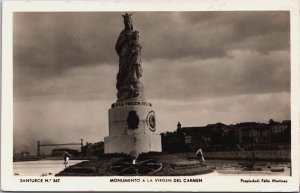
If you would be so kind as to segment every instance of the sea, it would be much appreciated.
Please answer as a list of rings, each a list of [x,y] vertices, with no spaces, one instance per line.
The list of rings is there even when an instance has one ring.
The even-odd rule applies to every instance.
[[[252,163],[253,165],[252,169],[248,170],[244,167],[245,163],[244,161],[224,160],[205,160],[204,164],[214,169],[214,173],[204,174],[207,175],[216,175],[221,176],[225,175],[234,176],[291,176],[291,164],[287,162],[258,162]],[[40,160],[36,161],[13,162],[13,167],[14,175],[19,176],[53,176],[63,170],[64,170],[65,166],[63,160]],[[69,166],[79,163],[86,160],[69,160],[68,165]]]
[[[203,163],[210,167],[214,168],[214,172],[206,175],[216,175],[221,176],[225,175],[234,176],[291,176],[291,163],[289,162],[274,162],[262,161],[248,162],[240,160],[207,160]],[[251,167],[248,166],[250,165]]]
[[[64,160],[38,160],[36,161],[27,161],[17,162],[13,162],[13,171],[15,176],[19,175],[22,176],[53,176],[61,171],[65,169],[65,167]],[[69,160],[67,166],[70,166],[81,162],[86,160]]]

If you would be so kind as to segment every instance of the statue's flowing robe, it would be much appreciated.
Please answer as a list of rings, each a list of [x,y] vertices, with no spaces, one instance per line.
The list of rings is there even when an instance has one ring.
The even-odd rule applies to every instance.
[[[117,75],[117,84],[116,86],[118,90],[119,90],[121,86],[126,86],[129,81],[130,77],[131,64],[129,59],[130,51],[130,44],[131,40],[130,40],[133,30],[128,30],[124,29],[120,34],[115,46],[117,54],[118,54],[119,58],[119,71]]]
[[[133,76],[134,81],[138,82],[141,76],[142,76],[141,57],[141,51],[142,47],[138,40],[133,40],[131,44],[131,48],[130,59],[129,57],[130,62],[133,66],[132,67],[132,73],[134,73]]]

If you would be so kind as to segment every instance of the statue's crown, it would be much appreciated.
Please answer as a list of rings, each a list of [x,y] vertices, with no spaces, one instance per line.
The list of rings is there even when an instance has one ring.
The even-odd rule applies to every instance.
[[[126,11],[125,15],[122,15],[124,19],[130,19],[132,14],[130,13],[129,15]]]

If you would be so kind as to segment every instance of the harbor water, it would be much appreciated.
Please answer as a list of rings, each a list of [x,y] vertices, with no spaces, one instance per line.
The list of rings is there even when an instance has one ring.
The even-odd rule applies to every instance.
[[[291,174],[291,163],[287,162],[277,162],[257,161],[253,162],[238,160],[206,160],[208,161],[204,162],[208,167],[213,167],[214,171],[213,175],[223,175],[254,176],[290,176]]]
[[[64,170],[65,166],[64,164],[64,160],[38,160],[36,161],[29,161],[15,162],[13,163],[13,167],[14,175],[27,176],[53,176],[63,170]],[[69,160],[67,166],[70,166],[81,162],[85,160]]]

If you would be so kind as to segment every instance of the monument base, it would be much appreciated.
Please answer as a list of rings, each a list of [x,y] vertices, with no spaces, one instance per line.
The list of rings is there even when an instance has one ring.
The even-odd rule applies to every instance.
[[[130,154],[134,153],[135,154],[139,154],[143,152],[160,152],[162,151],[161,146],[161,136],[159,135],[138,134],[137,134],[135,135],[127,135],[113,136],[109,136],[104,138],[104,152],[107,153],[121,153]]]
[[[140,102],[126,101],[124,102],[119,102],[112,104],[112,108],[109,111],[109,136],[104,138],[104,153],[119,153],[132,154],[137,155],[141,153],[152,152],[162,152],[161,141],[161,136],[155,133],[156,129],[156,122],[155,113],[152,107],[151,103],[145,102]]]

